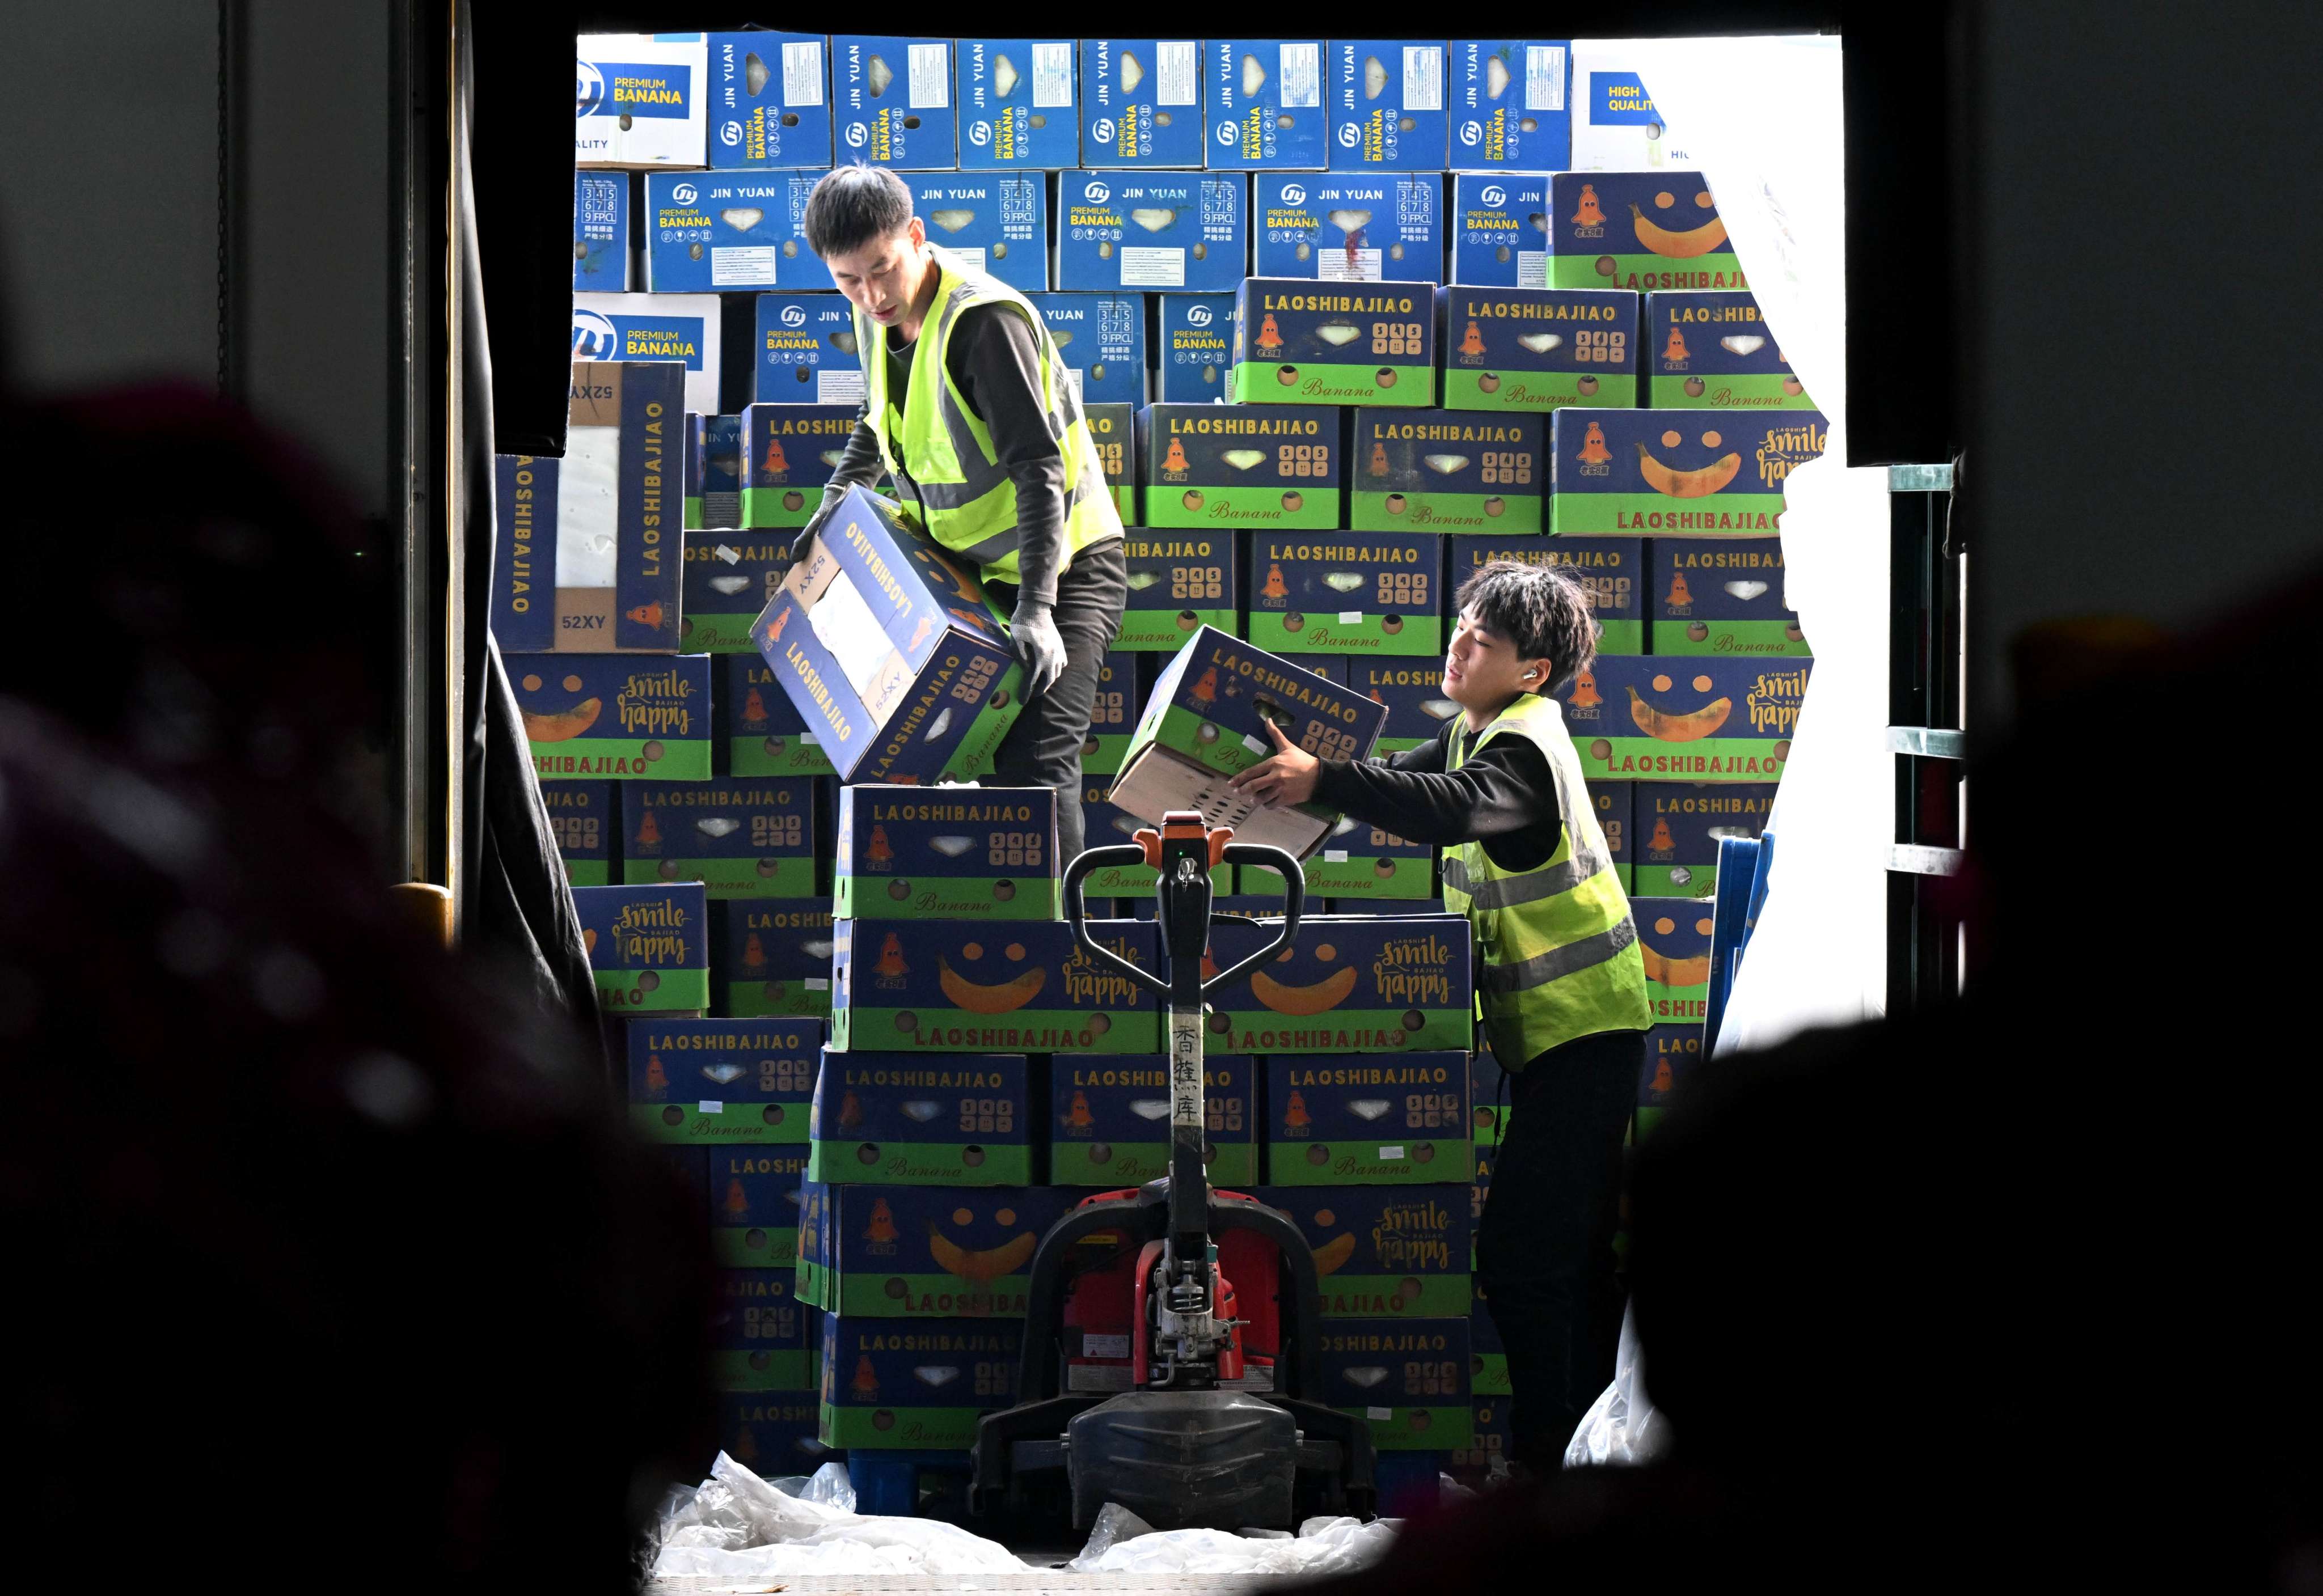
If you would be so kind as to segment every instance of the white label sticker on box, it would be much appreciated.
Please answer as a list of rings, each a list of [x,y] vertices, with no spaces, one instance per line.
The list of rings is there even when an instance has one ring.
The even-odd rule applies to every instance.
[[[1364,619],[1364,612],[1358,610],[1344,610],[1337,613],[1340,624],[1358,624]]]
[[[1406,1149],[1400,1145],[1380,1147],[1379,1155],[1382,1160],[1400,1160],[1406,1157]]]
[[[802,744],[819,746],[819,735],[812,732],[801,732],[798,739]]]
[[[860,699],[872,697],[874,686],[886,673],[894,647],[879,621],[848,573],[841,572],[834,578],[807,616],[812,630],[838,664]]]
[[[830,983],[826,978],[806,977],[803,982],[803,988],[812,991],[821,991],[829,989]]]
[[[864,402],[866,391],[864,375],[858,371],[817,371],[817,403],[827,405],[859,405]]]
[[[784,102],[792,107],[820,106],[824,103],[823,45],[818,39],[796,42],[786,42],[783,47]]]
[[[1102,1334],[1083,1332],[1082,1356],[1095,1358],[1123,1358],[1131,1356],[1131,1337],[1126,1335]]]
[[[1406,110],[1437,111],[1443,108],[1443,50],[1441,46],[1406,46],[1403,50],[1403,105]]]
[[[611,588],[616,585],[620,428],[612,427],[575,427],[568,428],[566,454],[558,472],[557,537],[554,581],[558,588]]]
[[[1541,251],[1519,251],[1517,256],[1517,286],[1522,289],[1547,289],[1548,285],[1548,253]]]
[[[1254,754],[1264,755],[1271,753],[1271,745],[1253,736],[1245,735],[1241,739],[1244,746]]]
[[[730,565],[739,564],[742,557],[739,551],[728,545],[720,544],[712,551],[714,557]]]
[[[757,288],[771,287],[776,282],[777,250],[770,246],[716,247],[711,251],[712,280],[714,287]]]
[[[724,1105],[721,1100],[703,1100],[699,1102],[697,1110],[699,1114],[706,1115],[722,1114]]]
[[[1032,46],[1033,105],[1037,108],[1070,106],[1072,103],[1072,45],[1070,41],[1036,42]]]
[[[938,41],[908,46],[909,104],[913,109],[942,108],[948,106],[950,75],[949,65],[949,42]]]
[[[1183,288],[1185,280],[1186,252],[1181,248],[1143,246],[1123,246],[1118,252],[1121,266],[1121,286],[1125,288]]]
[[[1392,1418],[1392,1409],[1386,1408],[1367,1406],[1364,1411],[1367,1420],[1385,1421]]]
[[[1062,371],[1068,386],[1076,402],[1080,402],[1083,398],[1084,373],[1081,370],[1068,366]]]
[[[1564,109],[1566,52],[1564,47],[1534,45],[1527,47],[1525,106],[1528,111],[1558,111]]]
[[[1156,41],[1156,103],[1162,105],[1192,105],[1197,104],[1200,50],[1198,41]]]
[[[944,245],[947,252],[970,265],[978,272],[986,271],[987,249],[983,246],[965,247],[954,245]]]
[[[1280,103],[1287,109],[1320,107],[1320,44],[1314,41],[1284,43],[1280,47],[1278,85]]]
[[[1347,862],[1349,856],[1348,851],[1342,849],[1325,849],[1322,856],[1324,862],[1336,864]]]
[[[1358,249],[1351,252],[1343,248],[1325,248],[1317,253],[1319,280],[1376,281],[1382,280],[1382,252],[1377,249]]]

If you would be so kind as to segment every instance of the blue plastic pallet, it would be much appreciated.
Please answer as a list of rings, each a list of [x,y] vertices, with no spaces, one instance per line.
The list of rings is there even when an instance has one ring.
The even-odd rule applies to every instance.
[[[916,1517],[919,1504],[919,1483],[922,1471],[964,1474],[972,1471],[973,1455],[966,1451],[912,1450],[868,1450],[855,1448],[845,1454],[858,1514]]]

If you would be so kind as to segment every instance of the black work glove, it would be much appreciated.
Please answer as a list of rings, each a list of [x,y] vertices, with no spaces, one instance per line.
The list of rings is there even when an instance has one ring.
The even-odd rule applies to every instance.
[[[844,499],[844,490],[834,491],[826,488],[822,502],[804,527],[796,535],[790,547],[789,559],[794,564],[804,559],[815,538]]]

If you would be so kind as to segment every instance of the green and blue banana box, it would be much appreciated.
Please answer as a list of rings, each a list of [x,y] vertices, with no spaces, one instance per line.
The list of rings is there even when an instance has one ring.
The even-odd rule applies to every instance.
[[[1029,170],[1037,179],[1047,170],[1075,167],[1080,159],[1075,40],[955,39],[962,165],[1003,170]]]
[[[1070,928],[1060,920],[982,921],[921,920],[906,931],[891,922],[840,921],[833,964],[832,1046],[835,1050],[1151,1053],[1160,1046],[1157,1006],[1152,991],[1094,962],[1076,945]],[[1089,922],[1090,934],[1101,944],[1150,971],[1159,955],[1154,927],[1132,921]]]
[[[712,904],[716,951],[712,963],[718,1014],[731,1018],[827,1018],[831,1011],[831,963],[835,944],[834,919],[828,903],[811,899],[724,901]]]
[[[1088,733],[1082,750],[1081,766],[1086,775],[1108,775],[1117,774],[1142,711],[1139,653],[1116,650],[1101,656]]]
[[[961,1451],[974,1447],[980,1416],[1015,1404],[1023,1335],[1022,1323],[1006,1319],[914,1320],[859,1317],[827,1312],[820,1316],[820,1439],[825,1445],[845,1448]]]
[[[1333,281],[1436,281],[1443,265],[1443,175],[1431,173],[1268,173],[1256,178],[1253,208],[1254,275],[1263,278]]]
[[[1491,1478],[1495,1459],[1515,1460],[1510,1390],[1505,1382],[1505,1355],[1501,1353],[1500,1371],[1503,1384],[1498,1392],[1485,1392],[1480,1385],[1472,1399],[1473,1428],[1466,1445],[1450,1451],[1446,1468],[1456,1477],[1477,1482]],[[1472,1371],[1485,1355],[1473,1353],[1473,1340],[1482,1335],[1488,1316],[1481,1313],[1471,1317]]]
[[[1567,407],[1633,407],[1639,399],[1639,295],[1624,290],[1524,289],[1453,286],[1437,289],[1435,307],[1445,359],[1443,406],[1449,411],[1547,411]]]
[[[831,78],[824,36],[754,29],[709,33],[708,157],[713,170],[763,168],[828,169],[833,154]]]
[[[572,888],[601,1007],[611,1016],[658,1013],[702,1014],[710,1006],[706,889],[697,883]]]
[[[721,691],[715,695],[713,709],[725,774],[735,776],[826,777],[836,774],[818,736],[807,729],[789,695],[777,683],[772,667],[753,648],[748,653],[725,656],[721,662]]]
[[[1357,410],[1352,417],[1350,524],[1356,531],[1540,535],[1545,529],[1548,481],[1542,453],[1547,427],[1541,417],[1520,415],[1483,416],[1445,410],[1402,412]]]
[[[756,298],[755,402],[777,404],[788,409],[845,408],[850,417],[864,397],[865,386],[849,304],[841,295],[829,291],[762,294]],[[787,476],[770,485],[781,493],[812,481],[803,473],[796,481]],[[747,500],[744,525],[751,525]],[[805,453],[819,455],[820,447]]]
[[[690,1145],[743,1144],[754,1147],[803,1143],[807,1140],[809,1111],[825,1029],[818,1020],[686,1018],[631,1020],[627,1028],[629,1116],[636,1132],[650,1142]]]
[[[576,172],[574,230],[575,261],[573,287],[578,292],[626,292],[631,289],[629,234],[629,197],[630,180],[626,172]]]
[[[1464,916],[1426,917],[1353,915],[1303,918],[1297,939],[1285,955],[1210,995],[1206,1049],[1213,1053],[1299,1054],[1391,1054],[1465,1050],[1473,1044],[1472,927]],[[1221,921],[1210,929],[1209,956],[1218,969],[1227,969],[1272,939],[1272,928]]]
[[[632,885],[665,881],[699,881],[714,899],[812,897],[816,894],[817,844],[812,778],[727,777],[702,782],[623,784],[623,879]]]
[[[1290,1218],[1313,1250],[1321,1289],[1321,1315],[1332,1318],[1464,1318],[1473,1308],[1470,1188],[1457,1183],[1434,1186],[1261,1187],[1251,1195]]]
[[[1620,289],[1639,291],[1747,289],[1748,285],[1705,179],[1695,170],[1668,170],[1641,172],[1573,171],[1554,173],[1550,179],[1550,282],[1560,289]]]
[[[1232,356],[1232,333],[1235,314],[1235,295],[1165,294],[1160,296],[1156,400],[1172,403],[1207,403],[1223,396]]]
[[[1812,660],[1743,661],[1694,658],[1604,656],[1557,691],[1567,730],[1577,747],[1585,775],[1594,780],[1777,781],[1786,763],[1812,668]]]
[[[1406,39],[1336,40],[1332,40],[1330,166],[1335,170],[1397,170],[1441,172],[1453,164],[1447,146],[1448,124],[1446,94],[1446,45],[1440,41],[1416,42]]]
[[[1102,293],[1186,290],[1210,293],[1232,291],[1248,269],[1247,178],[1240,174],[1117,170],[1060,171],[1053,287],[1061,291]],[[1192,129],[1197,145],[1192,164],[1199,164],[1198,128]]]
[[[1542,289],[1548,287],[1547,176],[1540,172],[1467,172],[1452,175],[1452,277],[1455,284],[1473,288]]]
[[[1712,927],[1712,904],[1694,898],[1659,898],[1639,896],[1630,901],[1643,958],[1649,1010],[1657,1024],[1687,1024],[1697,1028],[1706,1016]]]
[[[1319,404],[1274,409],[1226,404],[1154,404],[1141,411],[1138,421],[1143,521],[1146,528],[1253,528],[1329,530],[1339,526],[1345,472],[1342,421],[1338,409]]]
[[[831,1454],[819,1440],[819,1407],[813,1386],[796,1392],[722,1392],[718,1399],[719,1445],[727,1454],[769,1480],[789,1475],[812,1475]],[[811,1365],[819,1359],[820,1346],[809,1345]]]
[[[1728,838],[1757,838],[1763,830],[1777,791],[1776,784],[1641,782],[1634,784],[1637,840],[1634,859],[1635,892],[1649,897],[1709,899],[1715,891],[1720,841]]]
[[[1176,652],[1199,628],[1211,627],[1230,637],[1239,635],[1239,591],[1235,539],[1226,532],[1149,532],[1132,527],[1124,542],[1128,589],[1119,634],[1113,647],[1121,650]]]
[[[738,447],[740,527],[754,529],[804,527],[820,508],[825,489],[853,434],[857,417],[856,406],[840,403],[775,402],[748,404],[741,412]]]
[[[1207,129],[1205,164],[1211,170],[1317,170],[1327,161],[1323,40],[1213,39],[1205,41],[1204,119]]]
[[[1020,1318],[1024,1315],[1032,1258],[1041,1238],[1075,1200],[1072,1193],[1039,1187],[948,1187],[836,1185],[810,1181],[802,1191],[798,1291],[809,1305],[846,1315],[890,1318]]]
[[[942,777],[963,779],[990,771],[992,754],[1021,711],[1022,674],[1012,646],[972,573],[902,522],[895,507],[859,488],[850,490],[804,558],[794,564],[752,630],[753,640],[841,777],[849,781],[932,783]]]
[[[813,1388],[807,1334],[811,1316],[796,1299],[794,1270],[779,1268],[720,1269],[714,1274],[715,1305],[712,1312],[711,1349],[714,1389],[723,1391],[799,1391]]]
[[[1263,649],[1435,656],[1443,654],[1442,586],[1446,539],[1439,533],[1396,532],[1307,534],[1262,533],[1251,538],[1250,641]]]
[[[963,267],[980,271],[1024,293],[1045,292],[1050,287],[1045,172],[946,171],[902,175],[912,194],[914,214],[923,221],[929,243],[943,250]]]
[[[1787,606],[1785,567],[1780,538],[1742,539],[1657,538],[1652,544],[1650,584],[1654,653],[1671,656],[1809,656],[1812,652],[1795,611]]]
[[[1436,739],[1443,721],[1460,712],[1457,705],[1442,696],[1442,662],[1382,656],[1286,654],[1285,658],[1327,679],[1349,686],[1386,709],[1387,716],[1373,751],[1382,755],[1401,752]]]
[[[1116,776],[1099,775],[1083,780],[1085,847],[1115,846],[1134,839],[1137,830],[1156,826],[1155,821],[1140,819],[1113,803],[1110,794]],[[1090,913],[1097,913],[1106,898],[1121,898],[1135,905],[1135,918],[1150,920],[1158,876],[1154,867],[1142,865],[1106,866],[1093,869],[1084,880],[1083,894]],[[1221,897],[1232,892],[1235,867],[1220,863],[1209,871],[1214,894]]]
[[[1460,585],[1494,560],[1566,567],[1591,594],[1599,655],[1641,655],[1647,652],[1645,595],[1649,573],[1644,539],[1559,537],[1517,539],[1466,537],[1453,539],[1446,610],[1454,614]]]
[[[1434,846],[1412,841],[1351,816],[1342,816],[1317,851],[1302,862],[1308,902],[1324,895],[1355,905],[1354,913],[1372,901],[1429,899],[1437,894]],[[1238,894],[1267,900],[1270,913],[1279,913],[1283,891],[1281,875],[1268,866],[1235,866]]]
[[[1266,1179],[1272,1186],[1420,1185],[1467,1180],[1474,1170],[1468,1053],[1406,1053],[1387,1059],[1275,1054],[1266,1059]]]
[[[657,656],[510,654],[505,661],[537,775],[541,779],[706,780],[712,775],[712,660],[707,655]]]
[[[1654,1026],[1645,1033],[1638,1096],[1639,1132],[1649,1131],[1665,1109],[1673,1102],[1703,1055],[1703,1028],[1698,1024],[1666,1024]]]
[[[1057,834],[1054,792],[1045,788],[856,785],[839,789],[832,905],[838,917],[866,922],[901,920],[994,921],[1051,920],[1056,917]]]
[[[739,416],[688,414],[686,423],[684,526],[688,529],[739,527]]]
[[[616,869],[614,843],[620,828],[618,790],[611,782],[543,781],[539,784],[554,837],[569,882],[577,887],[611,885]]]
[[[798,1233],[801,1186],[807,1156],[803,1144],[785,1147],[728,1147],[711,1151],[711,1230],[713,1258],[722,1265],[737,1268],[795,1269],[798,1259]]]
[[[1111,1188],[1136,1186],[1169,1173],[1171,1150],[1171,1107],[1167,1058],[1158,1055],[1121,1058],[1055,1057],[1051,1066],[1051,1182],[1053,1186]],[[1245,1188],[1258,1179],[1254,1061],[1244,1055],[1216,1055],[1204,1059],[1204,1157],[1207,1174],[1213,1184]]]
[[[1561,170],[1571,164],[1569,93],[1571,74],[1569,41],[1455,40],[1450,42],[1452,165],[1471,169],[1492,169],[1515,175]]]
[[[945,38],[844,35],[831,38],[835,150],[847,158],[901,170],[953,170],[960,166],[951,39]]]
[[[775,594],[789,565],[788,548],[792,534],[731,530],[709,530],[687,533],[684,580],[684,610],[681,628],[683,647],[691,652],[757,657],[748,629]]]
[[[1139,405],[1121,402],[1084,403],[1083,416],[1097,454],[1117,517],[1125,529],[1135,527],[1138,517],[1138,463],[1135,441],[1135,418]],[[1143,388],[1142,370],[1137,382]]]
[[[1350,1319],[1323,1325],[1318,1345],[1325,1401],[1340,1410],[1366,1419],[1374,1446],[1381,1451],[1450,1451],[1469,1447],[1474,1441],[1470,1320],[1462,1318]]]
[[[1696,410],[1573,409],[1557,410],[1552,417],[1552,529],[1558,534],[1764,537],[1778,533],[1787,476],[1822,454],[1829,437],[1823,417],[1818,412],[1800,410],[1767,415],[1738,415]]]
[[[1205,135],[1200,108],[1202,62],[1198,40],[1087,39],[1080,41],[1082,160],[1105,168],[1200,168],[1205,161]],[[1062,177],[1112,175],[1066,173]]]
[[[1250,277],[1238,289],[1229,402],[1236,405],[1433,407],[1436,403],[1433,282],[1319,283],[1310,279]]]
[[[1026,295],[1051,335],[1086,415],[1097,404],[1131,413],[1145,403],[1144,297],[1133,293],[1042,293]],[[1106,462],[1108,482],[1117,480],[1111,459]],[[1129,433],[1125,427],[1113,436],[1125,440]],[[1134,513],[1124,513],[1125,524],[1134,520]]]
[[[1625,894],[1635,890],[1638,885],[1631,837],[1637,786],[1636,783],[1592,781],[1584,784],[1607,846],[1608,854]]]
[[[1763,320],[1755,296],[1746,291],[1715,293],[1652,293],[1646,298],[1648,404],[1657,408],[1758,409],[1811,409],[1815,408]]]
[[[1027,1060],[1022,1054],[910,1054],[848,1052],[827,1048],[816,1078],[807,1179],[832,1185],[1023,1186],[1031,1181],[1033,1123],[1029,1105]]]
[[[1472,1226],[1471,1261],[1473,1266],[1474,1252],[1473,1240],[1474,1227],[1480,1227],[1483,1215],[1489,1198],[1492,1165],[1498,1157],[1497,1143],[1490,1147],[1479,1144],[1476,1150],[1475,1167],[1469,1188],[1469,1211]]]

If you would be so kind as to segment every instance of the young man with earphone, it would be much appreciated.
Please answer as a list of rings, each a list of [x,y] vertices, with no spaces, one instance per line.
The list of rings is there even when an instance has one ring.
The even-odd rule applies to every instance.
[[[1442,845],[1446,907],[1466,914],[1474,929],[1483,1033],[1510,1079],[1510,1105],[1477,1240],[1478,1281],[1508,1353],[1515,1458],[1536,1470],[1555,1469],[1576,1425],[1613,1374],[1622,1305],[1611,1243],[1619,1224],[1622,1142],[1636,1098],[1649,1013],[1635,928],[1554,692],[1594,663],[1594,628],[1587,590],[1564,568],[1494,561],[1462,586],[1443,674],[1443,693],[1462,708],[1431,742],[1374,762],[1317,760],[1270,726],[1279,750],[1233,783],[1268,806],[1316,802],[1410,840]]]

